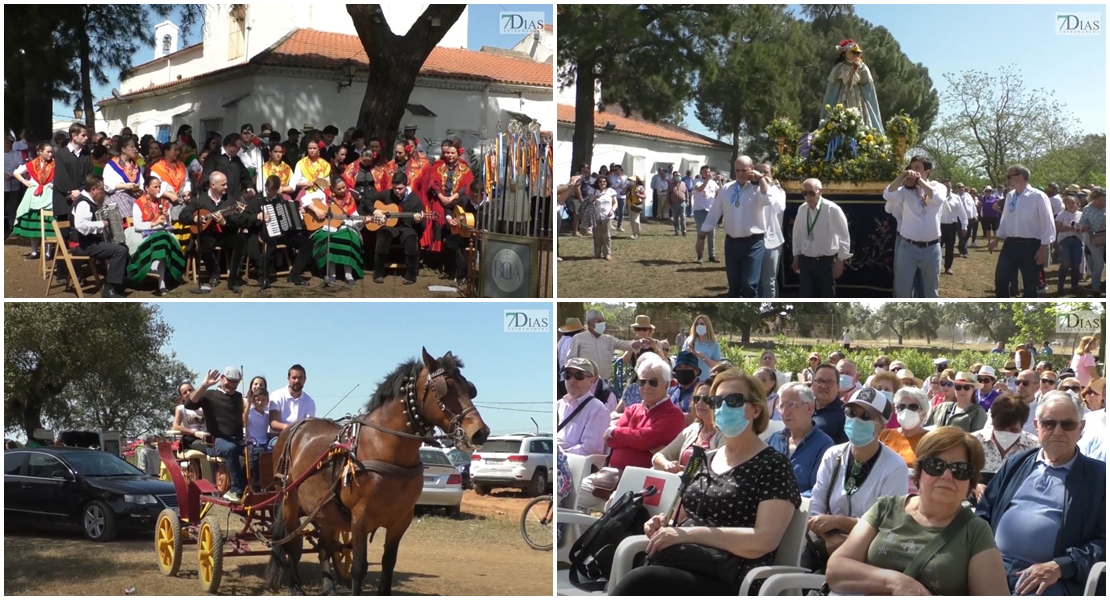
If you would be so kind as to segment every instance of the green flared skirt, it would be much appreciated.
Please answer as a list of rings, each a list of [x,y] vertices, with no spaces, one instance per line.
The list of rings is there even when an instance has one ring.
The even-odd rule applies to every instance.
[[[344,227],[331,234],[330,251],[328,247],[327,232],[323,229],[317,231],[312,237],[314,244],[313,256],[318,267],[325,268],[328,262],[351,267],[356,278],[363,278],[363,251],[361,237],[356,230]]]

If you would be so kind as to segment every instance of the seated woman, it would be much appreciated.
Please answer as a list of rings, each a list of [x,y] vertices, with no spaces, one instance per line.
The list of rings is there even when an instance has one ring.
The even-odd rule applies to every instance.
[[[954,385],[952,381],[941,373],[935,373],[929,377],[926,393],[930,399],[930,405],[934,408],[946,401],[954,401]]]
[[[988,420],[986,411],[976,402],[974,390],[978,385],[976,376],[968,372],[960,372],[955,377],[953,384],[955,400],[943,402],[935,407],[930,415],[926,425],[935,427],[950,426],[956,427],[966,432],[976,432],[986,426]]]
[[[203,440],[209,436],[206,429],[204,415],[201,409],[193,410],[184,408],[180,398],[175,408],[172,429],[182,434],[181,443],[182,450],[189,449],[207,453],[207,446]]]
[[[146,181],[145,193],[132,206],[132,226],[125,229],[125,237],[130,255],[127,276],[130,285],[135,287],[142,283],[148,273],[153,272],[157,275],[158,285],[155,295],[162,296],[167,290],[167,280],[172,284],[181,283],[186,267],[186,258],[183,250],[173,233],[170,201],[161,197],[163,184],[159,177],[153,174]]]
[[[985,460],[982,472],[990,477],[973,490],[978,498],[985,490],[985,484],[1001,467],[1008,457],[1038,447],[1040,443],[1036,436],[1023,430],[1024,425],[1028,420],[1030,409],[1028,405],[1008,392],[1004,392],[995,399],[989,414],[990,422],[987,427],[971,433],[981,444]]]
[[[325,180],[318,180],[315,191],[310,190],[302,196],[301,202],[306,211],[310,211],[321,221],[327,214],[326,206],[333,201],[351,221],[346,221],[336,229],[324,223],[312,236],[314,246],[313,255],[319,268],[326,269],[325,286],[336,282],[336,265],[342,266],[347,287],[354,288],[356,279],[363,278],[362,258],[363,254],[362,239],[352,222],[363,219],[357,214],[357,201],[348,192],[346,184],[340,176],[333,176],[330,183],[330,188]]]
[[[755,378],[760,384],[767,399],[767,403],[770,411],[770,420],[782,421],[782,417],[777,408],[778,400],[778,395],[776,391],[779,386],[777,380],[777,374],[772,367],[761,366],[753,374]]]
[[[895,413],[898,419],[899,426],[892,428],[886,429],[879,435],[879,441],[899,454],[904,460],[907,467],[912,467],[916,461],[916,449],[921,439],[926,433],[924,426],[930,412],[928,403],[924,392],[918,388],[912,387],[903,387],[894,394]]]
[[[838,594],[861,595],[892,595],[1009,596],[1005,570],[988,523],[976,516],[961,504],[977,484],[984,459],[980,446],[971,435],[953,427],[942,427],[927,434],[919,444],[913,477],[921,495],[902,495],[880,498],[852,530],[847,540],[830,558],[826,575],[829,588]],[[951,523],[956,535],[933,552],[927,551]]]
[[[692,446],[697,445],[706,450],[714,450],[720,446],[723,440],[721,433],[716,427],[714,419],[714,410],[707,404],[714,376],[698,385],[691,400],[695,420],[688,426],[668,445],[653,455],[652,462],[653,468],[674,473],[680,473],[688,462],[692,452]]]
[[[833,445],[833,440],[819,428],[814,426],[813,415],[816,409],[816,399],[811,389],[803,383],[793,382],[783,385],[778,392],[778,402],[784,429],[771,437],[768,442],[771,447],[788,457],[801,495],[808,498],[816,480],[819,465],[827,449]]]
[[[634,569],[610,591],[610,595],[736,595],[744,576],[753,568],[771,565],[782,537],[801,500],[787,458],[766,445],[758,437],[768,422],[768,411],[758,382],[738,369],[730,369],[715,377],[708,402],[715,410],[716,423],[725,439],[723,447],[710,453],[706,465],[685,491],[681,500],[684,508],[677,527],[668,526],[663,515],[656,515],[643,528],[649,539],[648,565]],[[696,572],[685,569],[689,562],[674,566],[666,564],[682,544],[703,546],[707,554],[721,551],[730,556],[729,567]]]
[[[907,495],[909,487],[904,460],[897,453],[879,442],[878,437],[893,411],[893,405],[879,392],[871,388],[864,388],[855,393],[844,408],[845,419],[844,430],[849,442],[830,447],[823,456],[812,492],[808,527],[812,551],[805,562],[814,570],[823,567],[830,554],[843,543],[860,518],[882,496]]]
[[[882,392],[889,402],[893,402],[894,395],[902,386],[902,382],[894,372],[885,370],[875,374],[869,378],[865,386],[873,388]],[[888,421],[884,427],[891,428],[899,426],[896,412]]]

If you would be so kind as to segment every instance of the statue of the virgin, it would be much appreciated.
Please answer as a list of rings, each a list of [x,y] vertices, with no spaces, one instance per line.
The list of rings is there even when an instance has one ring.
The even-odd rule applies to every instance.
[[[853,39],[845,39],[835,48],[839,55],[837,62],[830,73],[821,111],[821,119],[827,118],[826,106],[841,104],[846,108],[855,108],[861,113],[864,123],[885,135],[871,72],[862,59],[863,51]]]

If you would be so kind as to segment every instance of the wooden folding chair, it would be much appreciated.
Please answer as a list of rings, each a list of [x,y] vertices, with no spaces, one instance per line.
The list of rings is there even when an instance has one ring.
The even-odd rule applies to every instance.
[[[44,209],[40,211],[40,234],[41,246],[39,254],[40,256],[40,266],[43,279],[47,279],[50,275],[47,273],[46,256],[46,217],[53,217],[53,212],[49,209]]]
[[[47,280],[46,296],[49,296],[54,283],[54,276],[56,264],[60,257],[65,263],[69,276],[69,282],[64,291],[68,290],[71,285],[75,289],[78,298],[84,298],[83,286],[80,282],[74,263],[88,263],[95,281],[92,291],[101,288],[101,280],[96,265],[97,259],[87,256],[73,255],[66,244],[71,222],[54,220],[52,225],[57,241],[54,257],[51,263]]]

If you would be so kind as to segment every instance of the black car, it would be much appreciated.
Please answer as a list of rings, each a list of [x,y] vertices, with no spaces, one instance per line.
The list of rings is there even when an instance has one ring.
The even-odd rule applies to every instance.
[[[159,513],[166,508],[177,509],[178,503],[174,485],[149,476],[120,458],[101,451],[82,448],[53,447],[49,448],[24,448],[5,451],[5,487],[4,512],[6,524],[34,527],[80,529],[88,539],[95,541],[110,541],[122,530],[152,531]]]

